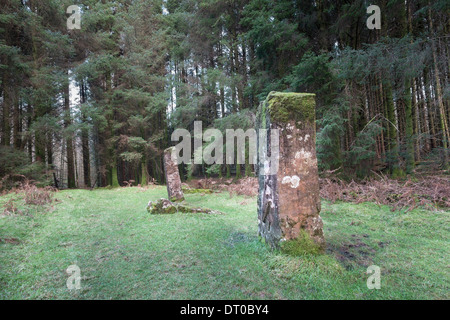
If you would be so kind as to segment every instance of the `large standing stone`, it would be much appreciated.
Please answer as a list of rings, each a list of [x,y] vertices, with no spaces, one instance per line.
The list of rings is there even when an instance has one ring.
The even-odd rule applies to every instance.
[[[170,201],[184,201],[184,194],[183,196],[181,181],[179,172],[178,167],[176,155],[173,151],[176,148],[172,147],[164,150],[164,167],[165,175],[167,186],[168,196]]]
[[[315,144],[315,94],[291,93],[271,92],[264,103],[260,104],[257,120],[257,129],[267,129],[267,140],[265,145],[261,139],[258,139],[258,147],[269,153],[271,148],[270,131],[279,128],[279,166],[275,175],[265,175],[263,171],[259,169],[259,185],[258,208],[259,234],[274,248],[293,247],[303,241],[309,242],[321,250],[324,248],[323,223],[319,214],[320,210],[320,204],[318,172]],[[258,158],[258,168],[264,168],[264,159]]]

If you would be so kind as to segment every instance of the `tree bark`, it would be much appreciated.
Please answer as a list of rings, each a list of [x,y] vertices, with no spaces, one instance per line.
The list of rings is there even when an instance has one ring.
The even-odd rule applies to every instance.
[[[442,92],[440,82],[439,70],[438,65],[436,48],[435,41],[432,37],[431,42],[432,52],[434,68],[435,84],[435,88],[439,110],[440,114],[443,145],[443,166],[444,170],[448,170],[448,143],[450,136],[448,128],[448,124],[444,107],[442,96]],[[429,0],[428,15],[430,33],[433,34],[433,26],[431,12],[431,4]]]
[[[71,132],[66,132],[67,137],[66,140],[67,148],[66,146],[67,156],[67,178],[68,188],[76,188],[74,157],[73,140]],[[70,101],[70,83],[69,79],[68,79],[64,89],[64,126],[67,131],[72,122],[71,118]]]

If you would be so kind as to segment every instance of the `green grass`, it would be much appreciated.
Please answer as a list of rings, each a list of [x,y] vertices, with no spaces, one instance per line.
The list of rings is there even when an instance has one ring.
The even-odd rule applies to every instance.
[[[150,216],[145,209],[148,201],[167,196],[165,187],[158,187],[145,191],[135,188],[90,191],[76,190],[59,192],[56,196],[61,202],[54,204],[55,209],[42,212],[31,211],[29,216],[0,216],[0,239],[18,238],[19,244],[0,242],[0,299],[449,299],[449,211],[434,212],[417,209],[411,212],[391,212],[388,207],[373,204],[323,203],[322,216],[324,221],[327,250],[324,255],[304,255],[296,257],[269,250],[257,236],[256,200],[242,197],[230,198],[228,193],[202,195],[198,194],[186,194],[187,201],[193,205],[223,211],[226,215],[184,214]],[[70,292],[65,285],[68,277],[65,271],[73,263],[81,268],[82,290]],[[368,290],[366,268],[373,264],[381,266],[381,290]],[[0,207],[4,204],[13,195],[0,197]]]

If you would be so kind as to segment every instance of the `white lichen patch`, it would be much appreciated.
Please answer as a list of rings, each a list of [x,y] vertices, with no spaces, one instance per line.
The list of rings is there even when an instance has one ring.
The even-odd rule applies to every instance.
[[[303,148],[301,150],[295,153],[295,159],[300,159],[309,160],[307,159],[312,158],[313,154],[311,152],[307,151]]]
[[[289,176],[285,176],[282,181],[282,184],[287,184],[291,182],[291,177]]]
[[[298,176],[294,175],[295,176],[285,176],[282,180],[282,184],[291,184],[291,188],[297,188],[299,186],[300,178]]]
[[[294,176],[291,178],[291,182],[292,188],[296,188],[299,186],[300,178],[298,176]]]

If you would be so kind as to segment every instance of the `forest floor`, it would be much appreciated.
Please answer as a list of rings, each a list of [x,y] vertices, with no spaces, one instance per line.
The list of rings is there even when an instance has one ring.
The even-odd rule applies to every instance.
[[[408,211],[392,211],[388,206],[369,203],[322,202],[322,214],[327,245],[326,254],[295,257],[269,250],[257,237],[256,197],[232,196],[227,192],[208,194],[186,194],[187,201],[191,204],[221,211],[224,215],[184,214],[150,216],[146,210],[147,201],[167,197],[165,186],[155,186],[147,189],[135,188],[60,191],[55,194],[56,201],[44,207],[25,206],[19,194],[11,193],[0,197],[0,208],[11,207],[14,199],[17,214],[0,214],[0,299],[450,299],[449,258],[449,232],[450,212],[442,210],[430,211],[418,208]],[[68,290],[66,269],[73,264],[78,265],[82,273],[81,290]],[[381,290],[369,290],[366,285],[367,277],[366,270],[371,264],[381,267]]]

